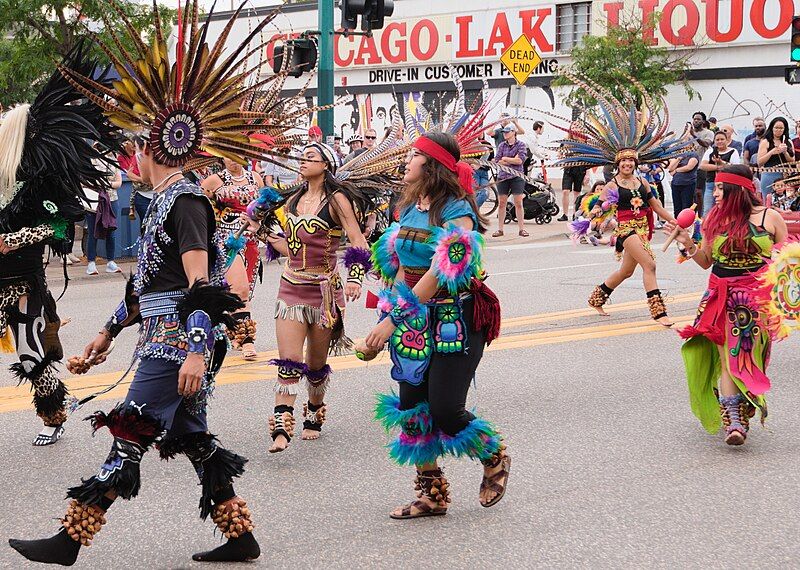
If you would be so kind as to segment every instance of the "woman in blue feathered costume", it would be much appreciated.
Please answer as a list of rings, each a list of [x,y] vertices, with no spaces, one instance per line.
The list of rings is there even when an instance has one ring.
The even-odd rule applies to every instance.
[[[472,168],[460,160],[459,141],[451,134],[433,132],[417,138],[407,159],[404,180],[408,185],[402,197],[400,222],[389,228],[373,248],[373,263],[388,287],[379,296],[380,321],[366,339],[367,350],[378,352],[388,340],[393,365],[391,375],[399,384],[399,394],[380,395],[375,416],[387,430],[397,429],[401,432],[389,446],[391,458],[400,464],[417,466],[416,486],[418,499],[395,509],[389,516],[398,519],[445,515],[450,501],[449,485],[438,462],[444,455],[465,456],[481,461],[485,467],[479,498],[484,508],[496,504],[504,495],[512,462],[494,425],[464,409],[467,394],[485,346],[499,334],[500,306],[494,294],[485,286],[481,255],[486,220],[479,214],[472,190]]]

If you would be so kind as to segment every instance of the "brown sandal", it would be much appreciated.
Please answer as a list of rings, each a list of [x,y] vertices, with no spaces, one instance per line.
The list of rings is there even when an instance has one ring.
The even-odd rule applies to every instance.
[[[520,230],[519,232],[519,236],[522,237],[529,237],[530,234],[525,230]]]
[[[500,237],[504,236],[504,232],[501,230],[496,230],[492,235],[492,237],[497,238],[495,237]]]
[[[389,513],[390,518],[400,520],[434,516],[441,516],[447,514],[447,507],[451,500],[449,494],[449,484],[444,476],[441,468],[429,471],[418,472],[415,481],[415,488],[419,498],[425,497],[437,504],[433,507],[426,502],[417,500],[403,506],[400,514]],[[416,508],[416,512],[411,511]]]
[[[510,474],[511,457],[505,454],[502,448],[488,460],[484,464],[485,466],[494,467],[501,463],[501,470],[488,477],[484,476],[481,483],[480,489],[480,493],[488,489],[495,493],[495,497],[489,501],[485,503],[480,499],[481,506],[488,508],[495,505],[502,499],[506,491],[508,479]]]

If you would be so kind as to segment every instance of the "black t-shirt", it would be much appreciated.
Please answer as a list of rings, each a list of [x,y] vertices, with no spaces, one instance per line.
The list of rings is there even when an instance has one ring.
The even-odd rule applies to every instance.
[[[154,277],[144,292],[156,292],[171,291],[188,288],[189,284],[184,269],[181,256],[185,252],[195,250],[209,251],[214,239],[213,233],[215,225],[213,211],[207,199],[188,193],[177,198],[166,220],[164,228],[172,239],[172,243],[162,245],[164,252],[164,259],[160,270]],[[213,258],[209,255],[209,267],[213,266]]]
[[[720,157],[724,161],[730,163],[732,155],[736,152],[735,149],[731,148],[727,151],[721,154],[716,147],[709,156],[709,161],[713,163],[713,159],[716,157]],[[706,177],[706,183],[714,183],[716,177],[717,171],[705,171]]]

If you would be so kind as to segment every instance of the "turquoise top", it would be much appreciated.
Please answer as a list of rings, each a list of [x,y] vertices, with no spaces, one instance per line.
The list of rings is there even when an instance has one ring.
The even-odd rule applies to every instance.
[[[429,219],[429,212],[421,212],[414,206],[409,206],[402,212],[399,223],[401,227],[395,243],[395,251],[402,267],[430,267],[435,247],[431,244],[426,243],[431,234],[432,224]],[[451,200],[442,211],[442,220],[445,226],[447,222],[464,217],[470,217],[474,225],[473,230],[477,230],[478,222],[477,217],[469,203],[463,199],[458,200]]]

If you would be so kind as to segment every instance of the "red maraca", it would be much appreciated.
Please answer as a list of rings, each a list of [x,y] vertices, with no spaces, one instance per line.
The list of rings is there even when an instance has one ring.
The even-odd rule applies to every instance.
[[[692,206],[681,211],[676,218],[676,227],[668,237],[663,246],[662,251],[666,251],[669,246],[679,233],[680,229],[687,229],[694,224],[696,217],[696,212],[695,212],[697,205],[693,204]]]

